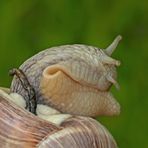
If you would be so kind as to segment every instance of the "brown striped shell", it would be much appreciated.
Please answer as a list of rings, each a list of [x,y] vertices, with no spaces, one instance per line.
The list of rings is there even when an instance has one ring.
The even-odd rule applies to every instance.
[[[9,100],[10,96],[2,91],[0,89],[0,146],[2,148],[117,148],[117,144],[112,136],[105,127],[98,122],[93,119],[86,117],[78,117],[80,116],[70,118],[66,120],[59,126],[56,125],[41,119],[38,117],[19,107]]]
[[[29,80],[29,81],[34,88],[36,92],[38,103],[46,104],[55,108],[62,112],[67,113],[79,115],[89,116],[108,115],[115,115],[120,113],[120,107],[109,91],[109,89],[113,83],[117,86],[117,81],[116,83],[117,76],[116,67],[120,65],[120,62],[111,58],[110,56],[116,46],[121,38],[119,35],[110,46],[105,50],[100,49],[92,46],[82,45],[77,44],[73,45],[66,45],[57,47],[53,47],[45,50],[37,54],[26,61],[19,68],[25,73]],[[12,82],[11,89],[12,92],[16,92],[23,96],[26,100],[29,98],[17,78],[14,78]]]

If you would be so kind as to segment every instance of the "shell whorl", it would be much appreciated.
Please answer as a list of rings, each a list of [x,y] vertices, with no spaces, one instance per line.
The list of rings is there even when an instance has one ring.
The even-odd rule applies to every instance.
[[[59,125],[54,124],[50,122],[45,121],[38,117],[21,108],[13,102],[8,98],[12,98],[8,94],[0,90],[0,143],[0,147],[3,148],[50,148],[88,148],[117,148],[116,142],[112,136],[106,128],[97,121],[88,117],[83,117],[77,116],[68,118]]]
[[[25,73],[36,92],[38,103],[42,103],[50,105],[55,107],[63,112],[80,115],[90,116],[105,115],[112,115],[117,114],[121,111],[119,105],[108,91],[111,85],[116,83],[117,74],[116,67],[120,65],[120,62],[106,55],[104,51],[95,47],[83,45],[76,44],[74,45],[68,45],[50,48],[43,51],[32,57],[23,63],[19,68]],[[12,92],[16,92],[22,95],[26,99],[28,99],[25,91],[24,91],[17,78],[14,78],[12,82],[11,89]],[[51,71],[51,69],[56,69],[56,71]],[[80,107],[84,107],[85,112],[84,110]],[[50,76],[52,79],[48,80]],[[52,73],[47,73],[50,71]],[[55,88],[56,90],[52,89]]]

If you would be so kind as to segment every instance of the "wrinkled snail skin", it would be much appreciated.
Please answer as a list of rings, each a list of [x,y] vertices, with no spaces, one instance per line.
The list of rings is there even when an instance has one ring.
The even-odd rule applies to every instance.
[[[61,111],[61,112],[65,112],[71,114],[87,116],[92,116],[94,117],[100,115],[112,115],[119,114],[120,110],[120,106],[116,100],[113,97],[111,93],[107,91],[103,92],[99,91],[96,89],[89,87],[84,86],[79,84],[78,82],[74,81],[64,73],[61,71],[57,69],[54,68],[57,66],[48,66],[43,72],[43,76],[41,81],[41,85],[40,87],[44,96],[45,100],[45,103]],[[49,99],[49,97],[51,98],[53,99]]]
[[[109,47],[104,50],[91,46],[75,44],[76,45],[66,45],[57,47],[53,47],[45,50],[32,57],[23,63],[20,68],[26,75],[29,81],[35,89],[38,101],[38,103],[51,105],[60,111],[65,113],[69,113],[79,115],[89,116],[108,115],[115,115],[119,114],[120,110],[119,104],[117,102],[109,92],[109,90],[112,84],[118,87],[116,67],[120,65],[120,62],[110,57],[112,53],[116,47],[121,38],[122,37],[118,36]],[[14,77],[11,87],[11,92],[15,92],[20,94],[27,100],[27,94],[23,89],[17,78]],[[84,111],[80,109],[79,105],[84,107]],[[50,76],[53,80],[49,79]],[[48,91],[52,89],[52,92]],[[107,112],[110,110],[113,112]],[[87,108],[83,106],[89,107]],[[111,106],[113,109],[111,110]]]

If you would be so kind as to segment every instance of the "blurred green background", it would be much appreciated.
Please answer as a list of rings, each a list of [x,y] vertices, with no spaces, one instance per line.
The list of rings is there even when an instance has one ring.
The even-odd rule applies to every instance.
[[[4,86],[9,87],[11,80],[8,75],[9,68],[17,67],[28,58],[41,50],[55,45],[79,43],[88,44],[103,48],[107,47],[112,41],[116,35],[121,34],[123,39],[113,56],[121,60],[122,64],[118,70],[119,76],[118,80],[121,87],[120,91],[116,91],[115,88],[111,88],[114,94],[120,103],[122,108],[120,117],[99,117],[98,119],[108,128],[115,138],[120,148],[148,148],[148,103],[148,58],[148,2],[143,0],[139,1],[133,0],[128,1],[114,0],[52,0],[1,0],[0,3],[0,86]]]

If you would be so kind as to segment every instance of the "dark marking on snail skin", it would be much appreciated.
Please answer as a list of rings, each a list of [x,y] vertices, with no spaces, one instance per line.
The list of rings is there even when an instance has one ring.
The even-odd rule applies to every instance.
[[[26,109],[29,108],[29,111],[34,114],[36,115],[37,102],[36,97],[35,91],[33,87],[31,86],[30,82],[29,82],[27,77],[21,69],[13,68],[13,69],[9,71],[9,75],[12,76],[16,76],[19,80],[21,84],[25,91],[27,91],[28,97],[30,99],[26,100]]]

